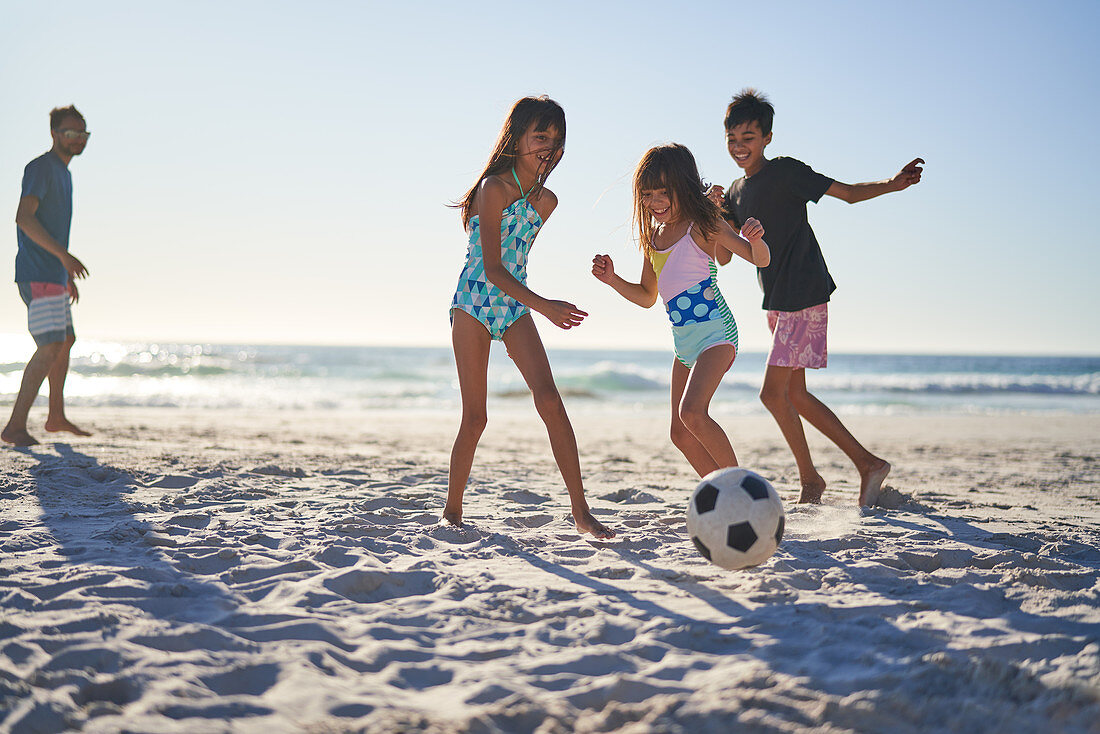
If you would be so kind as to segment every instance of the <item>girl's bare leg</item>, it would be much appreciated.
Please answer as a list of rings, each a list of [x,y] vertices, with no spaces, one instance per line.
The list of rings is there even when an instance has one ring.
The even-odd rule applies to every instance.
[[[847,429],[833,411],[808,391],[806,384],[805,370],[796,370],[792,376],[788,392],[791,402],[800,415],[841,449],[854,462],[861,479],[860,493],[858,501],[861,506],[869,506],[877,500],[881,490],[881,486],[891,468],[888,462],[870,453]]]
[[[462,405],[462,415],[459,430],[452,449],[449,470],[447,499],[442,518],[458,526],[462,519],[462,499],[471,469],[475,451],[486,424],[487,371],[491,339],[485,327],[478,321],[463,311],[457,309],[453,311],[452,340],[458,375]]]
[[[690,371],[678,410],[680,419],[705,450],[714,469],[737,466],[736,455],[726,434],[719,424],[709,415],[709,406],[715,392],[736,356],[733,345],[719,345],[705,350],[698,358]]]
[[[554,380],[549,362],[532,317],[528,314],[517,320],[505,333],[503,339],[509,353],[531,391],[536,408],[546,427],[554,457],[569,494],[572,512],[578,531],[590,533],[601,539],[614,537],[614,533],[592,516],[584,494],[576,438]]]
[[[768,365],[760,395],[761,400],[776,421],[794,456],[799,471],[802,488],[799,503],[819,503],[827,484],[814,467],[799,412],[791,400],[789,392],[793,373],[803,373],[801,377],[804,385],[804,370],[786,367]]]
[[[680,407],[691,371],[678,360],[674,358],[670,382],[671,414],[670,436],[673,443],[682,453],[700,477],[704,476],[719,468],[718,464],[699,440],[685,425],[680,416]]]

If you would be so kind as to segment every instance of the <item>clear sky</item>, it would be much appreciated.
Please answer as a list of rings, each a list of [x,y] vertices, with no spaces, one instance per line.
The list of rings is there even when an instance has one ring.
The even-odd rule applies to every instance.
[[[9,256],[0,258],[0,281],[12,281],[16,245],[14,217],[23,165],[49,148],[48,109],[75,102],[93,134],[84,155],[72,162],[76,205],[70,248],[91,270],[74,316],[82,339],[357,344],[448,344],[447,310],[466,247],[457,213],[446,206],[475,182],[511,102],[524,95],[547,93],[564,105],[569,126],[565,157],[548,182],[561,201],[531,253],[529,284],[537,293],[574,302],[592,314],[580,328],[563,333],[538,316],[542,337],[552,347],[669,347],[664,309],[642,311],[590,276],[591,256],[606,251],[625,275],[636,275],[641,262],[632,239],[629,173],[648,146],[673,140],[691,147],[706,179],[727,185],[740,174],[724,148],[722,118],[730,96],[746,85],[765,90],[778,110],[769,156],[790,155],[843,182],[885,179],[917,155],[928,162],[918,187],[852,206],[827,197],[809,212],[838,288],[829,309],[832,351],[1056,353],[1100,353],[1100,238],[1089,214],[1100,153],[1095,137],[1100,117],[1100,2],[692,2],[258,2],[0,2],[0,141],[0,211],[7,212]],[[719,282],[740,323],[743,349],[763,349],[768,341],[753,269],[739,260],[723,269]],[[25,333],[25,311],[12,284],[0,307],[0,333]]]

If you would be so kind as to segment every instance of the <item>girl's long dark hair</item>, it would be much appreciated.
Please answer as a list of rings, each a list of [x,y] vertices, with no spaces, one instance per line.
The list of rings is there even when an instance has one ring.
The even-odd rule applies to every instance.
[[[666,189],[680,217],[692,222],[707,236],[718,231],[720,215],[718,207],[706,197],[704,184],[700,177],[694,157],[684,145],[672,143],[652,148],[646,152],[636,167],[633,182],[635,212],[634,216],[640,249],[648,256],[653,249],[656,224],[650,212],[642,204],[642,190]]]
[[[482,182],[486,177],[507,172],[514,166],[518,142],[533,122],[537,131],[543,131],[550,127],[560,131],[562,147],[565,141],[566,125],[564,110],[558,103],[544,95],[537,97],[526,97],[519,100],[513,105],[506,119],[487,164],[475,183],[461,199],[452,206],[461,210],[463,226],[468,224],[473,203]],[[551,157],[552,163],[539,173],[530,194],[535,197],[540,193],[549,174],[556,165],[555,157]]]

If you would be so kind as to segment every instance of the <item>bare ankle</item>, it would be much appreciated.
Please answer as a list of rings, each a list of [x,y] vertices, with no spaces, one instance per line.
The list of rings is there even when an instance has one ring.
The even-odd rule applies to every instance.
[[[573,508],[572,515],[576,528],[582,533],[589,533],[598,539],[609,539],[615,537],[615,532],[596,519],[591,513],[590,509],[586,507],[584,508]]]
[[[816,474],[801,481],[801,491],[799,503],[807,503],[816,504],[820,503],[823,494],[827,486],[825,480]]]

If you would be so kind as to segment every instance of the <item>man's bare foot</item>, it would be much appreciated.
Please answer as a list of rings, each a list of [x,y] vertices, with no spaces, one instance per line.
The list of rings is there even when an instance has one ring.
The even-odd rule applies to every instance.
[[[443,514],[443,520],[455,526],[462,527],[462,514],[461,509],[455,511],[446,509],[445,507]]]
[[[876,461],[860,471],[861,483],[859,498],[859,506],[864,507],[873,506],[879,498],[883,482],[891,470],[891,465],[883,459],[876,459]]]
[[[824,479],[818,475],[803,481],[799,503],[820,504],[823,493],[826,489],[827,485]]]
[[[69,432],[79,436],[89,436],[93,434],[74,425],[67,418],[55,419],[48,418],[44,426],[46,431],[51,432]]]
[[[18,447],[35,445],[39,443],[25,428],[15,429],[6,426],[0,434],[0,440]]]
[[[577,510],[572,513],[577,530],[582,533],[591,533],[595,538],[603,540],[610,539],[615,537],[615,533],[596,519],[588,509],[583,510]]]

